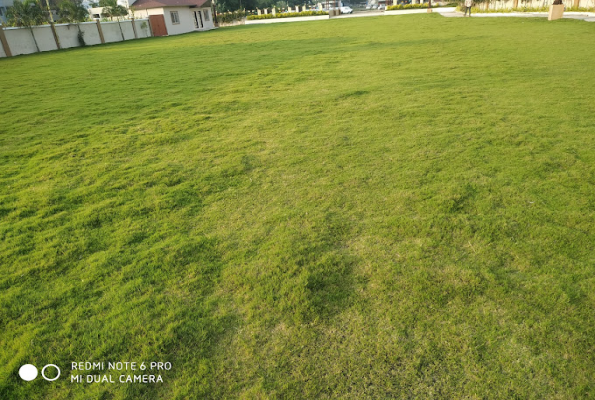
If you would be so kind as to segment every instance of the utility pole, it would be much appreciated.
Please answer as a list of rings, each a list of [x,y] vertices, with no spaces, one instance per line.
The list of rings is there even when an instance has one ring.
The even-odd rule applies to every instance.
[[[53,18],[53,14],[51,10],[50,4],[50,0],[45,0],[46,4],[47,11],[48,11],[50,22],[53,24],[55,22]]]

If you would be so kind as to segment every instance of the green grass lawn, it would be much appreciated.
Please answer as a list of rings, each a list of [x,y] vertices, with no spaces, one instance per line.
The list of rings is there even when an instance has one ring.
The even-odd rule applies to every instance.
[[[594,24],[574,20],[444,18],[435,14],[240,27],[0,60],[2,109],[0,128],[0,399],[120,399],[275,398],[564,399],[595,398],[595,81]],[[71,361],[171,361],[173,369],[160,372],[163,384],[71,384]],[[60,365],[63,377],[54,382],[22,382],[16,371],[25,363]]]

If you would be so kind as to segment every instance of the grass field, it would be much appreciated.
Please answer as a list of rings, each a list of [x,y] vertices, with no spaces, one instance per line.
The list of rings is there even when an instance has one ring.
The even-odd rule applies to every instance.
[[[448,19],[433,14],[240,27],[0,60],[2,109],[0,128],[0,399],[118,399],[277,398],[564,399],[595,398],[595,148],[593,24],[573,20],[517,19]],[[163,384],[70,383],[72,361],[171,361],[173,369],[160,372]],[[63,377],[53,382],[22,382],[16,371],[25,363],[60,365]]]

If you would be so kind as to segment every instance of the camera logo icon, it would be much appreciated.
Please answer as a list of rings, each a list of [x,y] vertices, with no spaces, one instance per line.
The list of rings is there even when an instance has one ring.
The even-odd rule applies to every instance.
[[[54,381],[58,379],[61,374],[61,370],[57,365],[53,364],[47,364],[41,369],[41,374],[44,379],[48,381]],[[31,381],[37,378],[38,374],[38,370],[37,367],[31,364],[25,364],[20,367],[19,372],[19,376],[25,381]],[[49,368],[47,367],[54,368],[57,372],[56,376],[52,378],[46,377],[46,370]]]

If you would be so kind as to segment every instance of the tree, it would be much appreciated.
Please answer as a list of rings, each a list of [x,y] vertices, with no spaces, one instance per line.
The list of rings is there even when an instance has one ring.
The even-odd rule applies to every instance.
[[[117,4],[117,0],[100,0],[99,5],[101,7],[103,7],[102,14],[106,15],[106,16],[110,17],[110,20],[113,20],[113,17],[119,17],[128,15],[128,10],[124,6]]]
[[[249,10],[253,10],[257,8],[265,8],[272,7],[278,0],[217,0],[215,6],[218,12],[227,12],[246,9]],[[287,2],[284,0],[283,5]],[[289,0],[292,1],[297,1],[295,0]]]
[[[77,23],[84,22],[88,19],[89,13],[86,7],[83,5],[81,0],[63,0],[59,5],[58,9],[59,21],[61,23]]]
[[[83,5],[81,0],[63,0],[60,4],[58,10],[59,22],[64,23],[76,23],[78,31],[78,39],[81,46],[85,46],[84,35],[83,37],[84,32],[82,32],[79,23],[87,20],[89,15],[87,8]]]
[[[102,14],[109,16],[113,22],[113,17],[119,17],[128,15],[128,10],[121,5],[117,4],[117,0],[100,0],[99,5],[103,7]],[[121,32],[122,40],[125,40],[120,22],[120,18],[118,18],[118,24]]]
[[[20,27],[27,27],[30,31],[38,53],[40,50],[33,31],[32,26],[41,25],[47,22],[47,18],[39,3],[34,0],[26,0],[22,2],[19,0],[15,0],[13,6],[8,9],[7,14],[8,25]]]

